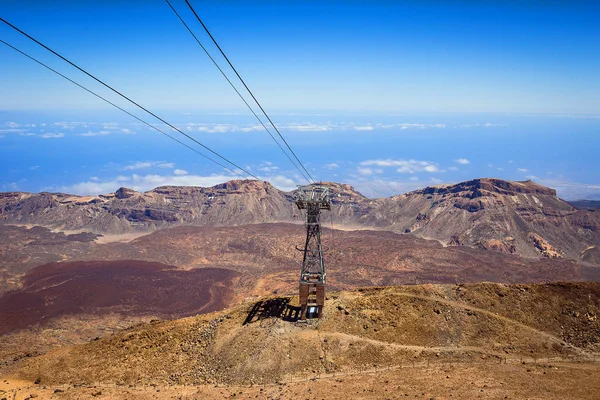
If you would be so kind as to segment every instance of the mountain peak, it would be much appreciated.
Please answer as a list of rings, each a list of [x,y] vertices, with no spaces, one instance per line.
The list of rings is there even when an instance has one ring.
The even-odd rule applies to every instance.
[[[541,185],[530,180],[524,181],[511,181],[494,178],[480,178],[451,185],[431,186],[417,191],[414,193],[429,194],[447,194],[463,192],[472,192],[471,198],[484,196],[484,192],[506,195],[529,194],[535,194],[552,196],[556,196],[556,190]]]
[[[135,191],[135,190],[123,187],[120,187],[114,194],[117,199],[124,199],[132,197],[136,194],[139,193]]]
[[[248,193],[266,190],[275,189],[269,182],[249,179],[231,180],[227,182],[213,186],[212,189],[219,190],[223,190],[229,192]]]

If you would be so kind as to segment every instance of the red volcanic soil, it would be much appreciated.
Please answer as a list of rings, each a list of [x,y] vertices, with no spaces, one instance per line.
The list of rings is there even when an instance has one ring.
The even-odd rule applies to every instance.
[[[219,310],[229,305],[233,295],[231,288],[232,280],[238,273],[229,269],[217,268],[205,268],[190,270],[179,270],[175,267],[159,263],[139,261],[98,261],[94,262],[75,262],[53,263],[38,267],[30,271],[22,280],[23,289],[6,293],[0,300],[0,335],[63,315],[84,313],[91,314],[119,313],[138,316],[159,316],[163,318],[179,318],[191,315]]]

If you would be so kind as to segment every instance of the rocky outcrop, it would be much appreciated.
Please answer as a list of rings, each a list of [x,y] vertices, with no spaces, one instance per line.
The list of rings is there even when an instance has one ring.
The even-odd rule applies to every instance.
[[[561,254],[543,238],[539,235],[535,233],[530,233],[528,236],[529,239],[540,253],[543,256],[547,258],[562,258]]]
[[[487,250],[491,250],[506,254],[513,254],[517,251],[515,246],[508,240],[488,239],[490,240],[485,240],[474,243],[475,247]]]
[[[132,197],[137,194],[137,192],[131,189],[121,187],[114,193],[114,197],[118,199],[124,199]]]

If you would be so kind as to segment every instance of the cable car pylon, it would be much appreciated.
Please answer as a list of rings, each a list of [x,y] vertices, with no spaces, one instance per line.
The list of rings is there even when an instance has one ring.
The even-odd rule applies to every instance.
[[[313,318],[321,318],[325,297],[325,290],[326,276],[321,239],[321,229],[320,218],[321,210],[331,210],[331,205],[328,187],[317,185],[306,185],[298,187],[296,203],[299,210],[306,210],[306,226],[307,234],[304,249],[297,249],[303,252],[303,262],[299,282],[300,319]]]

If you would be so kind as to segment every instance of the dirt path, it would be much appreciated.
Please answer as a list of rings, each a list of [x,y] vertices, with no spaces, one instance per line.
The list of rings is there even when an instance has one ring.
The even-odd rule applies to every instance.
[[[580,355],[588,358],[593,356],[591,354],[580,348],[565,341],[560,338],[549,333],[535,328],[513,319],[488,310],[466,304],[456,301],[421,295],[417,295],[409,293],[401,293],[395,292],[389,294],[407,297],[444,304],[455,308],[459,308],[475,312],[489,316],[510,324],[515,325],[523,329],[528,330],[539,336],[543,337],[553,342],[558,343],[573,350]]]
[[[322,335],[325,336],[343,338],[356,341],[365,342],[379,346],[384,346],[392,348],[406,350],[422,352],[473,352],[505,358],[505,354],[486,350],[482,348],[471,346],[464,346],[460,347],[454,346],[446,346],[432,347],[413,345],[404,345],[395,343],[391,343],[369,338],[365,338],[349,334],[338,332],[323,332]]]

